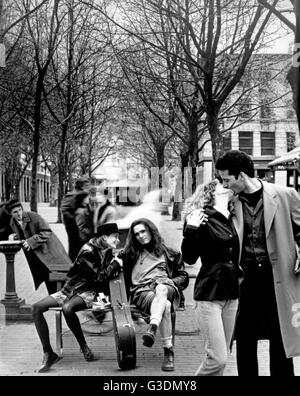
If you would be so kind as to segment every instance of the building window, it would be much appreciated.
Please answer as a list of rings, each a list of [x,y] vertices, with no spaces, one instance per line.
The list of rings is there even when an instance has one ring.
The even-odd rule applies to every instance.
[[[231,132],[227,132],[222,135],[222,143],[224,151],[228,151],[232,149],[231,138]]]
[[[259,94],[260,114],[260,118],[263,119],[271,119],[274,114],[273,115],[273,110],[270,105],[270,103],[272,100],[272,95],[269,88],[265,87],[259,89]],[[267,74],[266,77],[267,79]]]
[[[239,131],[239,150],[246,152],[249,155],[253,155],[253,132],[249,131]]]
[[[239,117],[242,119],[249,119],[251,116],[251,106],[248,102],[244,102],[239,104]]]
[[[275,155],[275,133],[273,132],[261,132],[261,155]]]
[[[268,105],[263,104],[262,106],[261,104],[260,111],[260,118],[263,119],[271,119],[273,114],[272,111],[271,107]]]
[[[296,136],[294,132],[287,132],[286,136],[287,140],[287,152],[291,151],[292,150],[296,147]]]
[[[295,119],[296,115],[296,110],[295,112],[294,104],[292,99],[287,99],[286,104],[286,115],[287,119]]]

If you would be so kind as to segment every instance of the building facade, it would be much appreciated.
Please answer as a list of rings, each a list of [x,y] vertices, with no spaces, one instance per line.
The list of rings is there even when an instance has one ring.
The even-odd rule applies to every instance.
[[[49,202],[51,193],[50,173],[43,163],[38,166],[37,179],[37,202]],[[21,202],[29,202],[31,195],[31,164],[29,164],[23,175],[19,185],[19,198]],[[6,184],[5,180],[6,176],[0,168],[0,195],[1,201],[5,201],[6,193]]]
[[[232,120],[227,122],[225,117],[219,129],[225,131],[222,137],[224,150],[227,151],[232,149],[241,150],[247,153],[253,158],[256,176],[262,179],[286,185],[293,187],[292,172],[278,173],[268,166],[270,162],[300,145],[298,125],[295,111],[292,104],[292,92],[286,78],[290,63],[290,55],[281,55],[273,54],[268,56],[265,69],[266,77],[270,80],[264,85],[258,85],[240,106],[244,109],[237,118],[236,126],[232,127]],[[206,182],[212,178],[212,151],[211,146],[208,142],[200,154],[200,161],[201,165],[199,169],[200,182]],[[242,81],[230,98],[232,102],[239,96],[243,83]],[[209,138],[208,132],[200,141],[199,145]],[[231,112],[239,113],[237,105]]]

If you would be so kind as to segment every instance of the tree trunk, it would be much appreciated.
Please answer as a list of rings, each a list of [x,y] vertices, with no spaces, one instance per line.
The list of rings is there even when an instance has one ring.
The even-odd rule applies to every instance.
[[[181,173],[178,175],[176,183],[174,200],[172,214],[172,220],[176,221],[180,221],[181,219],[181,214],[183,205],[184,193],[184,184],[185,186],[184,176],[185,174],[184,169],[187,168],[189,161],[189,154],[185,152],[180,154],[181,160]]]
[[[212,178],[216,177],[215,176],[215,163],[218,157],[224,152],[222,142],[222,136],[220,132],[218,118],[218,113],[215,109],[214,111],[210,112],[207,113],[207,122],[209,133],[211,138],[212,146]]]
[[[41,111],[41,102],[42,94],[43,80],[45,76],[47,68],[43,68],[45,69],[39,71],[39,74],[36,86],[35,97],[34,121],[33,142],[32,170],[31,171],[31,187],[30,208],[32,212],[37,212],[37,172],[39,156],[40,140]]]
[[[62,223],[62,218],[60,209],[62,200],[65,193],[64,182],[66,178],[66,152],[65,154],[66,148],[66,142],[68,126],[66,123],[62,125],[61,145],[59,157],[58,172],[58,189],[57,198],[58,214],[57,223]]]
[[[163,145],[158,145],[154,148],[156,149],[157,163],[159,171],[159,176],[158,185],[159,189],[162,189],[163,185],[163,179],[164,165],[165,163],[164,158],[164,154],[165,146]]]

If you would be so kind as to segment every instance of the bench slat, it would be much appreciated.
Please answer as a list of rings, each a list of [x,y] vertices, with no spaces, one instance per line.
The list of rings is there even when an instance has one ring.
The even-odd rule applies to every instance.
[[[64,281],[66,278],[66,274],[63,273],[51,272],[49,274],[49,280],[52,281]]]
[[[71,267],[72,266],[69,266],[65,264],[51,264],[51,270],[53,271],[57,271],[68,272]]]

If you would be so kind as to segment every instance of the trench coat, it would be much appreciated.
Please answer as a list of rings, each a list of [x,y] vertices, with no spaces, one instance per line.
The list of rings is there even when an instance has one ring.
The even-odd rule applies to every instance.
[[[300,198],[298,193],[292,188],[266,182],[262,182],[263,188],[263,200],[265,231],[268,255],[272,266],[275,292],[281,332],[284,346],[287,357],[294,357],[300,355],[300,275],[294,273],[295,266],[298,255],[297,245],[300,246]],[[240,247],[242,247],[243,237],[243,212],[241,200],[236,199],[234,203],[235,211],[235,215],[233,221],[239,236]]]
[[[32,256],[28,255],[28,257],[33,257],[36,265],[30,265],[33,263],[28,263],[32,274],[36,289],[41,283],[49,278],[49,272],[53,271],[53,266],[58,264],[65,266],[67,272],[72,263],[68,255],[59,239],[51,229],[48,223],[38,214],[34,212],[29,212],[23,211],[22,222],[23,229],[26,240],[31,249],[29,250]],[[13,218],[11,219],[10,226],[14,233],[21,239],[19,230]],[[27,256],[26,251],[24,251],[26,258]],[[39,262],[42,265],[38,265]]]

